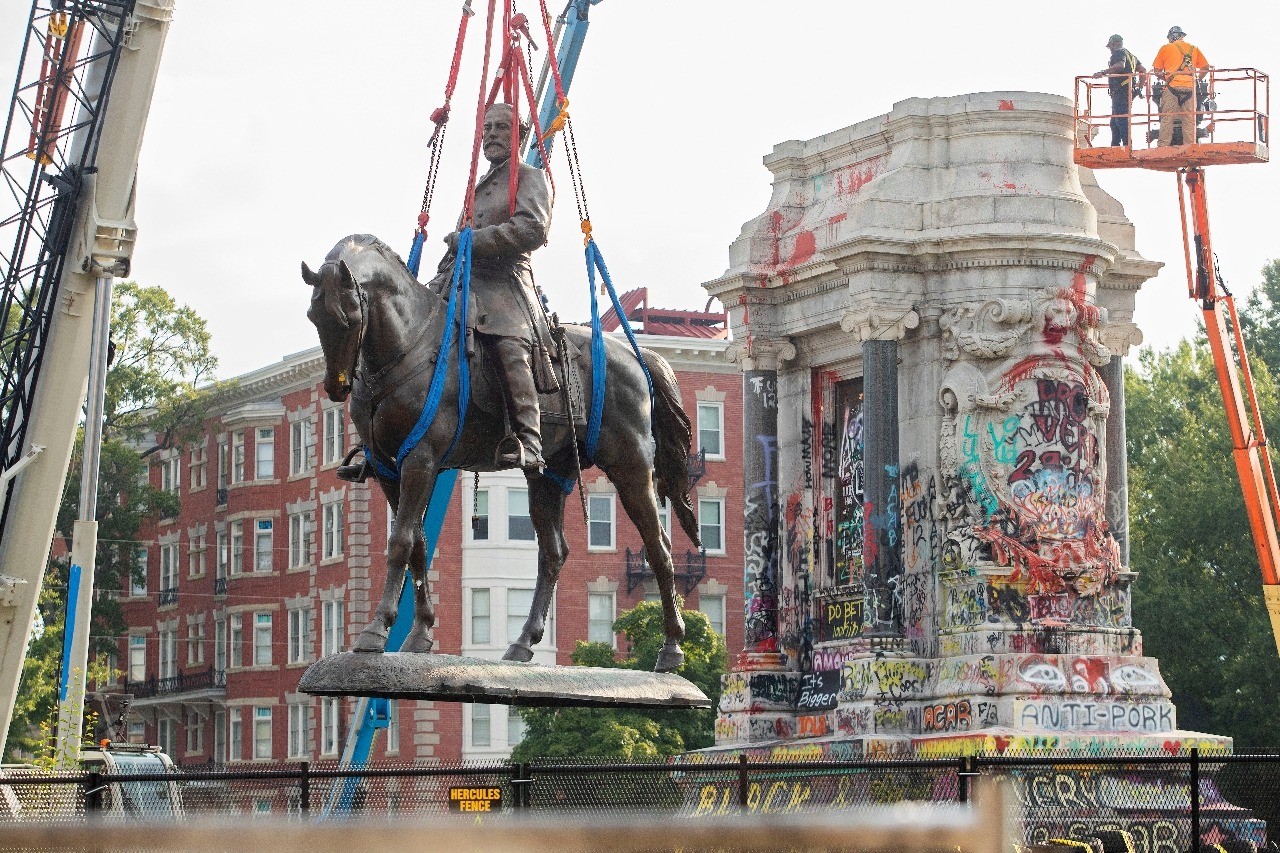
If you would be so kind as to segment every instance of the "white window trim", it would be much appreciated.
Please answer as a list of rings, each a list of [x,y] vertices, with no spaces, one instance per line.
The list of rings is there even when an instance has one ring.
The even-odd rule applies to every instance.
[[[699,531],[701,533],[701,506],[703,502],[712,503],[718,503],[720,507],[720,515],[721,547],[716,549],[704,546],[707,555],[724,556],[727,552],[727,526],[725,513],[726,505],[726,499],[721,496],[699,496],[696,510],[698,515]]]
[[[706,452],[706,459],[710,461],[726,461],[726,452],[724,406],[723,402],[698,400],[695,409],[698,423],[696,433],[698,450],[701,450],[702,414],[702,407],[714,408],[717,413],[717,423],[716,427],[719,435],[721,448],[719,453]]]
[[[617,498],[615,493],[598,493],[590,492],[587,496],[589,521],[587,532],[587,551],[603,552],[616,551],[617,505]],[[609,510],[608,524],[609,528],[609,545],[596,545],[591,543],[591,524],[603,521],[603,519],[597,519],[590,514],[593,502],[600,499],[607,499]]]

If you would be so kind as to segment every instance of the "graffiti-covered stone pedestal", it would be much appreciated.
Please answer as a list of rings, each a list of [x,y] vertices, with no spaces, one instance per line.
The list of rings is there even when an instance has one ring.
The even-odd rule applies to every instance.
[[[731,246],[727,273],[704,286],[727,306],[744,375],[746,648],[725,683],[717,726],[717,749],[768,748],[857,756],[933,756],[1014,751],[1228,750],[1229,739],[1181,730],[1157,661],[1145,656],[1129,610],[1134,575],[1128,570],[1123,417],[1123,358],[1142,338],[1132,318],[1135,293],[1161,266],[1140,256],[1122,206],[1072,163],[1072,106],[1056,96],[1013,92],[903,101],[888,114],[806,141],[783,142],[764,161],[774,177],[772,201]]]

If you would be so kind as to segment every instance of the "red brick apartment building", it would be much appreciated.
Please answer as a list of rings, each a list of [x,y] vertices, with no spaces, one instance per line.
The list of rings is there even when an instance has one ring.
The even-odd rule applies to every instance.
[[[145,580],[122,591],[128,633],[120,642],[118,661],[132,701],[129,738],[158,744],[181,765],[320,760],[339,757],[348,733],[355,700],[313,698],[296,689],[304,669],[319,657],[346,649],[367,622],[383,587],[389,512],[377,485],[340,482],[333,472],[357,437],[344,406],[331,404],[321,389],[323,362],[318,347],[239,377],[205,424],[203,441],[162,455],[151,468],[152,483],[182,496],[179,517],[154,520],[143,532]],[[706,612],[733,650],[742,649],[742,430],[740,372],[724,355],[729,343],[699,328],[680,336],[678,324],[643,339],[672,363],[706,463],[691,494],[702,524],[705,557],[697,553],[677,525],[671,530],[680,591],[688,608]],[[471,475],[461,477],[429,576],[438,607],[435,651],[498,659],[524,621],[536,576],[536,555],[525,484],[518,472],[480,476],[478,496]],[[584,530],[576,494],[568,502],[566,532],[571,551],[557,590],[551,625],[534,661],[566,664],[578,639],[619,642],[610,629],[614,616],[657,592],[639,556],[641,544],[607,480],[594,468],[585,475],[591,530]],[[506,706],[395,701],[390,730],[378,736],[371,759],[487,759],[504,757],[521,735],[519,717]]]

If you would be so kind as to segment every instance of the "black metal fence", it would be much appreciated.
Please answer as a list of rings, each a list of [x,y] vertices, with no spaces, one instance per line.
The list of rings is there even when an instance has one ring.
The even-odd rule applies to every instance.
[[[837,811],[852,813],[898,802],[968,804],[976,777],[989,776],[1007,781],[1021,812],[1019,830],[1011,845],[1043,844],[1054,838],[1081,838],[1116,829],[1131,833],[1137,853],[1170,853],[1192,849],[1192,841],[1234,849],[1266,849],[1268,824],[1280,820],[1280,755],[1201,756],[1193,751],[1190,755],[1062,756],[989,756],[903,761],[770,760],[697,754],[651,763],[543,760],[523,763],[376,765],[354,770],[323,763],[178,770],[162,774],[58,773],[7,769],[0,781],[0,819],[12,821],[78,821],[88,819],[181,819],[199,816],[275,815],[297,820],[323,820],[350,817],[419,818],[452,814],[501,820],[504,814],[540,812],[570,813],[580,819],[630,817],[656,821],[708,819],[736,814],[788,815]]]

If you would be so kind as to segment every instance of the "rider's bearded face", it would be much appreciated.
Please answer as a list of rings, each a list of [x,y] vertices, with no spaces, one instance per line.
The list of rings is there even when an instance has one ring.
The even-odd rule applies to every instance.
[[[497,163],[506,159],[510,151],[511,141],[512,121],[510,111],[505,109],[491,109],[486,113],[483,129],[482,143],[484,156],[492,163]]]

